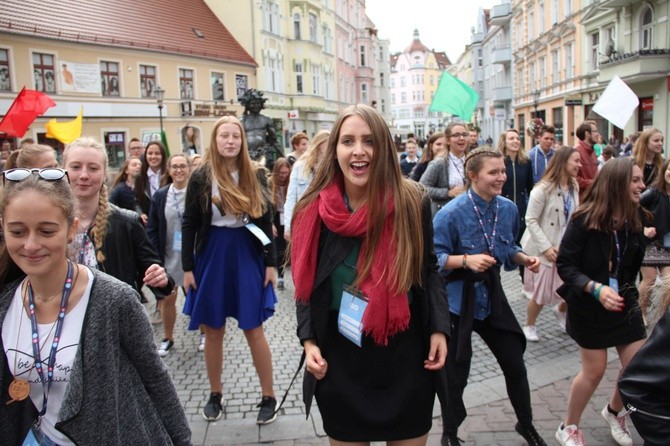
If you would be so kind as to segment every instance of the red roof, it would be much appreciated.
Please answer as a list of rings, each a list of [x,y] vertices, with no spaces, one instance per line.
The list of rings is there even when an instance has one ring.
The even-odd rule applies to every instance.
[[[447,68],[451,63],[446,53],[447,52],[435,52],[434,50],[434,54],[439,67],[439,69],[443,70]]]
[[[423,52],[430,52],[429,48],[422,43],[419,38],[419,32],[416,28],[414,31],[412,43],[404,50],[404,53],[412,53],[416,51]]]
[[[0,31],[17,34],[99,45],[146,50],[174,54],[180,54],[254,66],[258,65],[202,0],[1,0],[0,5]]]

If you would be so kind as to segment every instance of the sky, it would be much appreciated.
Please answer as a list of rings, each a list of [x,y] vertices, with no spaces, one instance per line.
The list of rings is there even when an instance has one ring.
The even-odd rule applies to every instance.
[[[495,4],[501,4],[499,0],[366,0],[366,13],[378,29],[378,37],[390,40],[390,47],[391,53],[401,52],[412,42],[414,29],[418,29],[422,43],[431,49],[438,51],[445,51],[451,62],[455,62],[470,41],[471,29],[476,23],[479,8],[490,8]]]

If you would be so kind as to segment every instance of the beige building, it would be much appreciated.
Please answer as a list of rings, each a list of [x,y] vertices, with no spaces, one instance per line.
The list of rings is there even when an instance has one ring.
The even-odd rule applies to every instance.
[[[526,149],[535,145],[524,129],[535,115],[540,117],[544,123],[552,125],[556,128],[556,141],[568,145],[575,145],[574,130],[584,119],[586,115],[584,106],[595,98],[583,97],[582,92],[588,87],[589,81],[588,69],[583,51],[584,34],[581,21],[586,8],[582,4],[585,0],[512,0],[512,46],[513,50],[514,90],[513,106],[515,110],[515,127],[523,131]]]
[[[46,139],[45,122],[52,117],[62,121],[72,120],[83,107],[83,133],[103,141],[108,149],[111,167],[124,162],[127,143],[134,136],[146,141],[158,137],[162,124],[171,153],[181,152],[185,125],[193,126],[199,136],[199,151],[207,144],[214,122],[224,114],[241,115],[243,109],[237,102],[238,93],[256,85],[254,61],[201,1],[189,0],[168,3],[161,8],[139,7],[130,15],[114,0],[109,1],[105,10],[90,8],[80,2],[65,0],[57,10],[39,1],[6,0],[0,4],[0,71],[6,70],[9,79],[0,86],[0,110],[6,110],[22,87],[46,92],[57,104],[37,119],[24,136],[62,148],[61,142]],[[159,88],[165,91],[160,111],[156,95]]]

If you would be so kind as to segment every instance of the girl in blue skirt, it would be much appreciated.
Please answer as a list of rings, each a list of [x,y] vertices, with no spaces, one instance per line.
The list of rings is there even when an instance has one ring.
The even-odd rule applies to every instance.
[[[188,184],[182,228],[182,263],[184,271],[184,284],[187,294],[184,313],[191,316],[189,329],[194,330],[203,324],[206,338],[204,353],[211,394],[203,412],[203,417],[211,422],[222,417],[222,382],[223,342],[226,318],[233,317],[244,331],[261,384],[262,396],[257,424],[268,424],[276,419],[271,353],[261,324],[273,314],[276,301],[274,290],[277,279],[275,267],[276,263],[272,232],[272,211],[268,199],[265,169],[251,160],[243,127],[236,118],[227,116],[217,121],[201,165],[191,176]]]

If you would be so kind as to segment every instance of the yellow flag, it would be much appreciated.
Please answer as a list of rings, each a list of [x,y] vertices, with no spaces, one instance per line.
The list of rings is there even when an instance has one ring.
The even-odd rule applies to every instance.
[[[54,138],[65,144],[70,143],[80,137],[82,133],[82,128],[83,106],[74,120],[60,123],[55,119],[51,119],[46,125],[47,134],[47,138]]]

